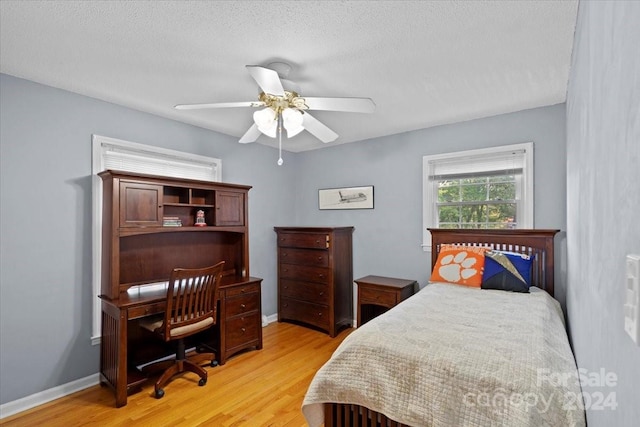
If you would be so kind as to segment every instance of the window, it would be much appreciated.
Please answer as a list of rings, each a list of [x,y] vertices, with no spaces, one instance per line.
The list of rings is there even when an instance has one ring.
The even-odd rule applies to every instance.
[[[101,286],[102,213],[102,179],[96,174],[108,169],[173,177],[196,179],[206,181],[221,181],[222,165],[219,159],[155,147],[101,136],[93,135],[92,139],[93,219],[93,273],[92,288],[94,297],[93,302],[92,345],[99,344],[101,331],[101,307],[99,297]]]
[[[499,147],[428,156],[423,156],[423,246],[426,251],[431,251],[431,236],[426,228],[533,228],[533,142]]]

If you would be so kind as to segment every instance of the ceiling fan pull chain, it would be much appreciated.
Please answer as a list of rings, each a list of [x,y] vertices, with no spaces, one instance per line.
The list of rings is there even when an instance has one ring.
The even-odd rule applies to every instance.
[[[281,149],[282,143],[282,119],[280,114],[278,114],[278,118],[279,136],[279,158],[277,162],[277,163],[280,167],[283,163],[282,154],[282,147]]]

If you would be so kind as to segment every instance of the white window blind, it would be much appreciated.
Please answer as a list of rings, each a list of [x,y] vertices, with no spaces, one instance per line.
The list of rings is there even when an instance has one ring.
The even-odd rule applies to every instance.
[[[525,166],[525,157],[526,151],[523,149],[519,149],[491,154],[481,154],[477,156],[465,156],[445,158],[438,159],[434,158],[428,160],[429,170],[429,179],[434,180],[450,177],[473,177],[502,174],[506,173],[521,174]]]
[[[93,273],[92,288],[94,297],[93,302],[92,344],[99,344],[101,331],[101,308],[98,296],[101,290],[102,222],[102,180],[97,174],[107,169],[179,178],[183,178],[217,182],[221,181],[222,167],[220,159],[140,144],[97,135],[92,136],[93,221]]]
[[[506,146],[427,156],[423,156],[423,249],[431,251],[431,236],[427,229],[435,227],[458,228],[533,228],[533,142]]]
[[[219,181],[217,171],[219,164],[219,159],[212,159],[208,161],[192,155],[181,156],[145,151],[138,148],[116,146],[106,143],[99,147],[103,152],[103,171],[108,169],[173,177],[195,179],[209,181]]]

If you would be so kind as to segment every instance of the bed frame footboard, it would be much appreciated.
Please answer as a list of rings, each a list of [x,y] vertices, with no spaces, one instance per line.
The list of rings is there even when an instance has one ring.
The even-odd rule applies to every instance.
[[[404,424],[391,420],[383,414],[358,405],[335,403],[324,403],[325,419],[325,427],[409,427]]]

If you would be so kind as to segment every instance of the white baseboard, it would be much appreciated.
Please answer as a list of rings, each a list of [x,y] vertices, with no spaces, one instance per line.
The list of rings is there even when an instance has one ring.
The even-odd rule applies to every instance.
[[[0,405],[0,419],[7,417],[43,404],[87,388],[99,384],[99,374],[96,373],[87,377],[76,380],[20,399]]]
[[[266,325],[277,321],[278,315],[277,317],[277,313],[267,316],[263,315],[263,327],[266,326]],[[266,324],[265,322],[266,319]]]

